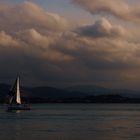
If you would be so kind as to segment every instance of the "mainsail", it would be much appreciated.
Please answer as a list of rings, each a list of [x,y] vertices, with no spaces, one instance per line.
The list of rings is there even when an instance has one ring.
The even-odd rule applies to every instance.
[[[21,104],[20,89],[19,86],[19,76],[17,79],[17,82],[16,86],[17,84],[16,89],[17,87],[16,94],[16,100],[17,104]]]
[[[10,101],[9,99],[10,104],[15,104],[13,103],[17,104],[21,104],[20,90],[19,83],[19,78],[18,76],[13,86],[10,91],[9,96],[10,94]]]

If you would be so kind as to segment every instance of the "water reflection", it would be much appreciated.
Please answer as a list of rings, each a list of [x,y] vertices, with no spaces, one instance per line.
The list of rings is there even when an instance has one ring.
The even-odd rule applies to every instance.
[[[11,113],[21,113],[21,110],[6,110],[6,112]]]

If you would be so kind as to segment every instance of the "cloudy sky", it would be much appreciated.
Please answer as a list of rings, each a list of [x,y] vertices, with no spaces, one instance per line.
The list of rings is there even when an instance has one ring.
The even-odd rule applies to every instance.
[[[11,82],[19,73],[21,76],[22,84],[30,86],[39,85],[63,87],[80,84],[97,85],[114,88],[121,88],[140,89],[140,12],[140,2],[137,0],[64,0],[30,0],[26,1],[22,0],[0,0],[0,82]]]

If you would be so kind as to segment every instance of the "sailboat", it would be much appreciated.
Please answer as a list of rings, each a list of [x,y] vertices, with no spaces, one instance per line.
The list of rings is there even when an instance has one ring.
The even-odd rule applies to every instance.
[[[25,104],[22,104],[21,100],[20,87],[19,77],[17,77],[15,82],[11,89],[10,88],[9,97],[9,104],[7,110],[30,110],[31,109],[29,105]]]

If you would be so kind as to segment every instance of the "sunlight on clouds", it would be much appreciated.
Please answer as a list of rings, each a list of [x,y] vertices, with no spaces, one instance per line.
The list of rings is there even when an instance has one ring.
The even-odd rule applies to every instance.
[[[129,4],[127,0],[115,0],[117,1],[111,0],[71,0],[75,3],[83,7],[87,10],[92,14],[94,15],[98,14],[96,15],[105,14],[109,14],[122,19],[125,20],[132,22],[138,22],[139,24],[140,20],[140,15],[139,17],[140,13],[140,5],[138,2],[135,6],[135,4]]]
[[[140,38],[139,29],[135,31],[133,34],[137,34],[135,41],[130,29],[117,23],[115,24],[106,17],[99,18],[94,23],[86,25],[74,26],[69,25],[70,23],[55,13],[49,13],[37,5],[31,2],[25,2],[17,5],[0,5],[0,58],[1,68],[0,73],[6,74],[11,67],[18,71],[18,70],[29,75],[39,81],[43,81],[43,79],[56,82],[61,78],[62,84],[66,82],[64,81],[79,83],[83,82],[96,83],[106,81],[109,83],[115,81],[122,81],[127,77],[127,73],[129,73],[129,79],[134,79],[133,72],[135,70],[140,70],[140,44],[137,40]],[[75,2],[83,6],[93,14],[99,14],[100,12],[112,12],[115,16],[123,18],[123,14],[127,14],[125,20],[128,20],[133,17],[127,15],[131,10],[128,4],[123,1],[114,2],[110,0],[106,3],[105,2],[101,4],[98,2],[103,2],[103,0],[98,1],[96,0],[89,6],[90,0],[75,0]],[[121,9],[123,7],[127,10],[122,11],[122,15],[119,15],[117,8],[122,3]],[[140,81],[140,76],[136,77],[136,81]],[[15,70],[11,70],[11,76],[14,71]],[[126,75],[122,76],[124,72]],[[134,21],[136,21],[134,17]]]
[[[0,5],[0,11],[1,15],[0,22],[0,29],[13,32],[23,30],[23,29],[36,28],[36,29],[44,31],[44,30],[51,31],[62,31],[66,29],[68,27],[67,22],[66,20],[61,17],[57,16],[59,15],[49,13],[35,4],[30,2],[25,2],[23,3],[18,5],[12,6],[14,5]]]
[[[86,36],[98,38],[99,37],[117,37],[125,35],[126,32],[124,28],[120,26],[112,26],[110,22],[106,19],[105,18],[101,18],[101,19],[97,21],[92,25],[87,25],[86,27],[86,25],[78,29],[78,31],[81,35],[85,35]]]
[[[11,46],[15,47],[19,45],[17,41],[16,43],[16,39],[15,41],[11,36],[7,34],[3,31],[1,31],[0,34],[0,45],[1,47],[4,46],[2,47]]]

